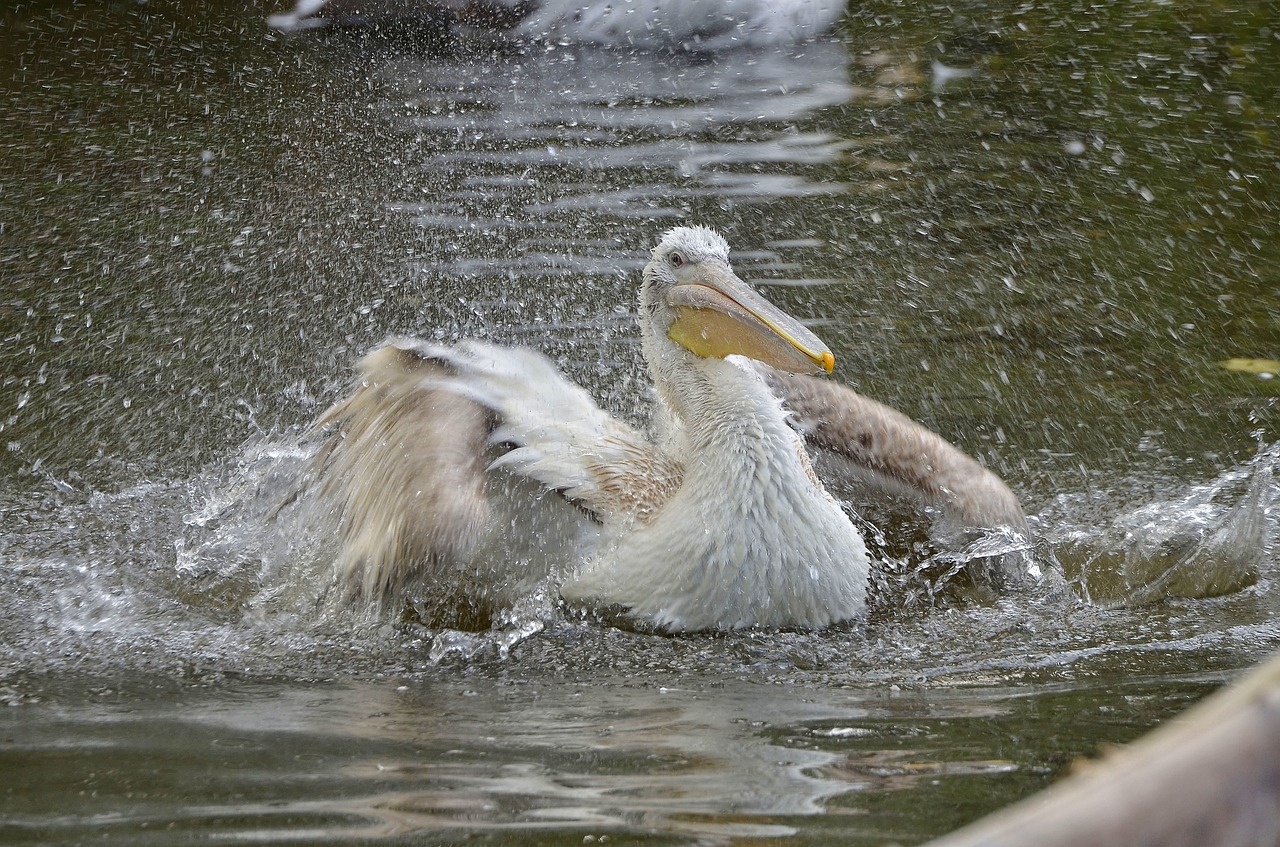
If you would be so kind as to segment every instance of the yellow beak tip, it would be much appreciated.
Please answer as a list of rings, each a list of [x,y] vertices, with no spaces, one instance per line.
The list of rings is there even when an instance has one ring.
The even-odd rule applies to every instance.
[[[821,356],[821,364],[827,373],[829,374],[833,373],[835,362],[834,355],[829,351],[824,351]]]

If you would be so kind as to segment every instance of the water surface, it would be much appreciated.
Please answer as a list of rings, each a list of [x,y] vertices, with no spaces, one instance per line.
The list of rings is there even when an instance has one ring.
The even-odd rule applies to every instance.
[[[991,10],[984,4],[858,4],[833,38],[790,50],[671,56],[465,42],[448,48],[405,30],[268,35],[260,9],[239,3],[93,4],[19,4],[0,17],[5,108],[0,115],[0,699],[0,828],[7,843],[392,842],[720,843],[759,838],[863,844],[919,843],[1042,787],[1101,744],[1126,741],[1203,696],[1279,645],[1273,521],[1277,380],[1220,365],[1230,358],[1280,359],[1276,308],[1280,43],[1265,13],[1196,3],[1086,10],[1066,1]],[[826,632],[666,637],[623,631],[552,607],[479,636],[448,636],[395,618],[318,618],[280,592],[315,550],[309,537],[264,524],[266,508],[305,456],[300,430],[347,387],[354,358],[387,335],[476,336],[542,348],[616,412],[643,420],[646,402],[633,317],[634,288],[649,245],[667,226],[705,222],[729,237],[738,270],[832,345],[842,380],[921,419],[1007,478],[1031,515],[1043,583],[999,599],[956,589],[916,566],[946,553],[898,515],[866,515],[882,563],[872,619]]]

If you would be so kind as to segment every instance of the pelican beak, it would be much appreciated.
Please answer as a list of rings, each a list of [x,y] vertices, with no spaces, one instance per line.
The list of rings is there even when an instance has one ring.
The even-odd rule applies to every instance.
[[[767,302],[742,281],[727,265],[717,262],[703,262],[668,291],[667,299],[676,315],[667,336],[696,355],[706,358],[720,358],[737,353],[792,373],[832,373],[834,366],[834,356],[824,343],[794,318]]]

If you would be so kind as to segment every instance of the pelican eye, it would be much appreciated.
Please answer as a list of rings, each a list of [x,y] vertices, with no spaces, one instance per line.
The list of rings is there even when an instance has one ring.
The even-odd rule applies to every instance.
[[[669,255],[668,260],[671,266],[677,269],[683,266],[685,260],[681,253],[673,251]]]

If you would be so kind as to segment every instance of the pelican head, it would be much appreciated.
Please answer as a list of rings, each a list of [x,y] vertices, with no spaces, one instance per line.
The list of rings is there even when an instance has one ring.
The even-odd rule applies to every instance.
[[[678,227],[667,231],[652,252],[644,271],[641,295],[642,319],[654,338],[665,337],[693,355],[704,359],[742,355],[792,373],[832,373],[835,358],[828,347],[798,321],[765,300],[735,274],[728,260],[729,246],[723,237],[707,227]]]

